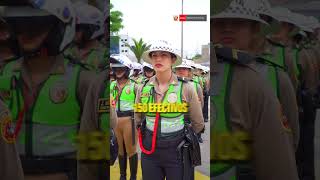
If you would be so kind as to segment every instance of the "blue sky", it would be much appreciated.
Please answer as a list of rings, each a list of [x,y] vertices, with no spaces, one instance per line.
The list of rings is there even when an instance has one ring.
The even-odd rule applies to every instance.
[[[173,16],[181,14],[181,0],[111,0],[115,10],[120,10],[123,14],[123,23],[125,28],[120,31],[120,34],[127,34],[131,37],[136,38],[142,38],[148,42],[161,39],[166,40],[170,42],[179,49],[181,48],[181,22],[175,21],[173,20]],[[201,45],[209,43],[210,35],[209,18],[207,22],[184,22],[184,54],[190,56],[191,56],[197,53],[201,53]],[[207,14],[208,19],[210,12],[210,0],[184,0],[184,14]]]

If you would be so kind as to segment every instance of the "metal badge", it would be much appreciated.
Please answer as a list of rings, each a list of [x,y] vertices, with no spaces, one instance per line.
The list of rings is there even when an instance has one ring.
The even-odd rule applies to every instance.
[[[177,102],[177,95],[174,93],[170,93],[168,96],[168,101],[169,103],[173,103]]]
[[[63,103],[66,99],[68,95],[68,91],[66,86],[65,85],[61,83],[58,83],[56,84],[52,87],[51,87],[49,91],[50,97],[51,100],[55,103]]]
[[[130,94],[131,90],[130,92],[130,88],[127,88],[126,90],[126,94]]]

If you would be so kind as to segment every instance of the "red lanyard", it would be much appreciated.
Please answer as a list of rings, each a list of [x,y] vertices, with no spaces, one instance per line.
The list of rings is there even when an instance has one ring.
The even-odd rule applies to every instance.
[[[158,125],[158,121],[160,117],[159,111],[158,113],[157,111],[154,125],[152,140],[152,145],[151,150],[146,150],[143,145],[142,139],[142,135],[140,127],[138,130],[139,138],[139,144],[142,151],[144,153],[148,155],[152,154],[153,152],[154,154],[156,144],[156,140]]]

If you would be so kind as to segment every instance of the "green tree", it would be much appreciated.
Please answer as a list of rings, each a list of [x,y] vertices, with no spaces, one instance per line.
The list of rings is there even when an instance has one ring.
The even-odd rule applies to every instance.
[[[123,21],[122,16],[123,18],[123,15],[121,11],[113,11],[112,8],[113,10],[113,6],[110,2],[110,32],[113,33],[117,33],[124,27],[122,23]]]
[[[140,63],[142,56],[145,51],[149,50],[151,45],[149,45],[142,40],[142,38],[139,38],[141,39],[137,41],[137,40],[133,38],[134,45],[132,46],[131,46],[128,44],[126,44],[135,55],[135,58],[136,56],[138,62]]]
[[[201,54],[196,54],[192,59],[192,60],[196,60],[201,58],[202,57]]]

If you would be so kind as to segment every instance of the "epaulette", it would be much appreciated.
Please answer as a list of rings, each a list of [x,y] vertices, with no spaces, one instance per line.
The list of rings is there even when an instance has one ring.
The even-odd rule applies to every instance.
[[[230,48],[222,47],[215,46],[215,50],[218,61],[228,61],[236,64],[240,64],[245,65],[251,63],[254,59],[255,58],[244,51],[239,50]]]
[[[79,65],[80,66],[84,69],[86,70],[90,70],[90,69],[87,64],[83,63],[79,60],[70,55],[64,55],[64,58],[68,60],[71,64],[75,65]]]
[[[283,47],[285,47],[285,45],[284,45],[279,42],[274,41],[268,38],[267,37],[268,42],[274,46]]]
[[[271,66],[282,69],[282,70],[286,71],[285,67],[282,66],[274,62],[262,57],[257,57],[255,58],[257,62]]]
[[[191,81],[183,77],[177,77],[178,79],[179,80],[185,83],[188,83],[186,82]]]

